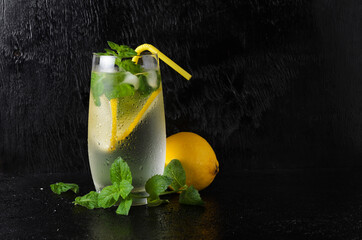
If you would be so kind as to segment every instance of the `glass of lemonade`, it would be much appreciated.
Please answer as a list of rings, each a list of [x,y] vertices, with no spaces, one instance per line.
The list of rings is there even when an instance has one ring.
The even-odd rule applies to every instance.
[[[134,71],[127,71],[121,66],[126,66],[131,59],[120,59],[114,56],[101,54],[93,54],[89,109],[88,132],[88,149],[90,165],[93,181],[97,192],[101,191],[105,186],[111,185],[110,174],[110,168],[113,161],[119,157],[126,161],[132,172],[134,188],[132,192],[141,196],[147,196],[145,189],[145,183],[152,175],[163,174],[165,162],[165,152],[166,144],[165,121],[162,88],[159,65],[159,60],[157,54],[146,54],[139,56],[136,65],[131,66]],[[134,199],[133,205],[142,205],[147,203],[145,198]]]

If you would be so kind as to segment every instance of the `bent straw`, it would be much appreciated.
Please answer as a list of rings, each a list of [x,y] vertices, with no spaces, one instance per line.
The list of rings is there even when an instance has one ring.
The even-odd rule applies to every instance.
[[[190,80],[192,76],[178,65],[173,61],[170,59],[156,48],[153,46],[149,44],[143,44],[139,46],[134,50],[138,53],[136,54],[140,55],[143,51],[149,51],[154,54],[157,54],[161,60],[171,67],[181,75],[188,80]],[[132,61],[137,62],[139,57],[139,56],[134,56],[132,59]]]

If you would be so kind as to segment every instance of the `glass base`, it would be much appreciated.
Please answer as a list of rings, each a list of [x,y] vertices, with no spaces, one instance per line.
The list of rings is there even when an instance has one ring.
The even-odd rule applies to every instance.
[[[130,193],[134,196],[133,199],[132,206],[139,206],[146,205],[147,203],[147,198],[148,194],[144,191],[142,192],[134,192]]]
[[[146,205],[147,203],[147,199],[148,195],[147,192],[143,191],[139,191],[141,192],[132,192],[133,198],[132,206],[139,206]],[[96,186],[96,190],[99,194],[103,188]]]

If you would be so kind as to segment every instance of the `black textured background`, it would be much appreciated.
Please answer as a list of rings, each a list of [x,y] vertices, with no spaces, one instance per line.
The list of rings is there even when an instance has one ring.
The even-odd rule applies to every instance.
[[[251,0],[233,1],[210,0],[200,1],[145,1],[131,0],[121,1],[67,0],[63,1],[1,0],[0,8],[0,171],[28,173],[89,171],[87,151],[87,125],[91,58],[92,52],[103,50],[107,39],[134,47],[146,42],[154,45],[194,76],[189,83],[163,63],[161,67],[164,89],[167,130],[168,135],[181,131],[192,131],[205,137],[214,148],[221,166],[221,173],[227,174],[245,169],[325,168],[362,167],[362,2],[357,0],[353,1],[324,0],[316,1]]]

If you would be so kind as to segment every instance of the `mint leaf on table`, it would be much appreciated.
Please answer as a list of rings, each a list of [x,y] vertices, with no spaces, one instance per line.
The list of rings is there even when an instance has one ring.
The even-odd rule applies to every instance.
[[[126,198],[131,192],[134,187],[126,180],[123,180],[119,183],[115,183],[115,185],[117,185],[120,195],[123,199],[127,199]]]
[[[165,168],[163,176],[166,176],[172,179],[173,180],[171,184],[169,185],[176,191],[185,186],[186,182],[186,175],[184,170],[180,161],[176,159],[173,159]]]
[[[119,205],[116,211],[117,214],[124,215],[128,215],[130,209],[132,205],[133,200],[132,199],[131,197],[127,197],[127,198],[122,200]]]
[[[186,190],[181,192],[179,200],[179,203],[183,204],[192,205],[204,205],[204,203],[201,198],[199,192],[192,186],[191,186],[186,189]]]
[[[170,201],[160,199],[159,196],[161,193],[165,193],[165,191],[172,182],[172,179],[166,176],[159,175],[155,175],[149,179],[146,183],[145,187],[146,191],[149,195],[147,199],[147,205],[150,207],[155,207],[160,205],[163,203],[167,203]]]
[[[111,166],[110,172],[111,180],[113,185],[103,188],[99,195],[98,202],[100,207],[108,208],[114,205],[119,199],[121,197],[125,200],[133,188],[132,184],[132,177],[131,172],[127,163],[120,157],[115,160]]]
[[[158,199],[160,194],[161,193],[165,191],[172,182],[173,180],[170,178],[166,176],[159,175],[155,175],[149,179],[146,183],[145,187],[146,191],[149,195],[149,200],[156,199]]]
[[[73,191],[74,193],[78,193],[79,191],[79,186],[77,184],[69,183],[57,182],[59,183],[51,184],[50,186],[51,190],[55,193],[59,195],[60,194],[69,190]]]
[[[106,186],[108,187],[103,188],[99,194],[98,199],[98,203],[99,207],[106,208],[108,208],[112,206],[118,201],[120,196],[120,192],[118,187],[115,183],[114,185]]]
[[[160,205],[164,203],[169,203],[169,202],[166,198],[165,200],[163,199],[157,198],[155,199],[148,199],[147,204],[147,206],[151,207],[155,207]]]
[[[74,202],[72,202],[76,205],[80,205],[89,209],[90,209],[98,208],[98,193],[94,191],[92,191],[87,194],[83,196],[76,197]]]
[[[111,166],[110,173],[111,182],[114,183],[119,183],[123,181],[121,180],[125,180],[132,184],[132,175],[129,167],[127,163],[120,157],[118,157],[113,163]]]

